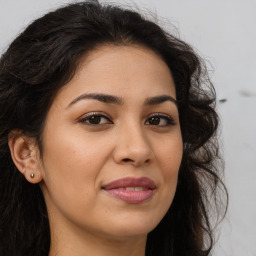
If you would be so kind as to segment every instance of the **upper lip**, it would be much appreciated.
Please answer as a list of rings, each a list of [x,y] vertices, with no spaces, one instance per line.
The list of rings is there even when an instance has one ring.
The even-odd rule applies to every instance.
[[[137,177],[125,177],[127,178],[123,178],[115,180],[103,186],[104,189],[107,190],[120,188],[133,187],[144,187],[150,189],[155,189],[156,187],[156,185],[154,181],[149,178],[145,177],[135,178]]]

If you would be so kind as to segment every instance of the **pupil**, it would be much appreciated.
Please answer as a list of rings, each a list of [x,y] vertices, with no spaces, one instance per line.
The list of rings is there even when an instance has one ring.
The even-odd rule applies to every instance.
[[[158,117],[151,117],[149,121],[150,124],[153,125],[158,125],[160,121],[160,118]]]
[[[94,116],[90,117],[90,120],[89,120],[91,124],[99,124],[100,122],[101,117],[99,116]]]

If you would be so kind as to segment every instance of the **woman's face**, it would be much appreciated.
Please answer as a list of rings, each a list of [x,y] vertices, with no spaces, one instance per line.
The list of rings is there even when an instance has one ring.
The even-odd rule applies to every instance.
[[[144,236],[154,228],[164,216],[172,202],[175,193],[179,168],[182,157],[182,141],[177,108],[175,101],[175,86],[169,69],[159,56],[147,49],[136,46],[102,46],[85,57],[73,79],[59,91],[49,111],[43,135],[43,150],[39,166],[43,179],[41,185],[48,209],[51,226],[63,229],[68,226],[80,231],[98,236],[119,237]]]

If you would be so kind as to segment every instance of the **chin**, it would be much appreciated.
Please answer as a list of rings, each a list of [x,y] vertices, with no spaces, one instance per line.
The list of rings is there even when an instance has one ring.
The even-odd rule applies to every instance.
[[[143,236],[147,235],[150,232],[158,225],[161,220],[161,218],[152,218],[144,216],[143,217],[139,216],[128,216],[125,218],[123,218],[118,221],[116,218],[116,220],[113,224],[111,229],[113,233],[113,235],[120,237],[126,237]]]

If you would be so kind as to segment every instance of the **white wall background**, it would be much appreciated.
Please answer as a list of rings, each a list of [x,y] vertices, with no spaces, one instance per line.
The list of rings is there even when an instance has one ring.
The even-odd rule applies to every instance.
[[[215,250],[214,256],[256,256],[256,122],[256,0],[157,0],[133,0],[137,5],[157,12],[160,17],[167,19],[178,28],[181,38],[193,45],[203,57],[210,61],[214,69],[212,77],[217,90],[218,99],[226,99],[226,103],[219,103],[219,111],[222,119],[224,152],[226,164],[226,182],[230,196],[230,202],[228,214],[221,229],[220,238]],[[0,0],[0,54],[22,29],[34,19],[51,9],[63,4],[72,2],[72,0]],[[121,3],[125,1],[114,1]],[[127,0],[127,4],[132,2]]]

